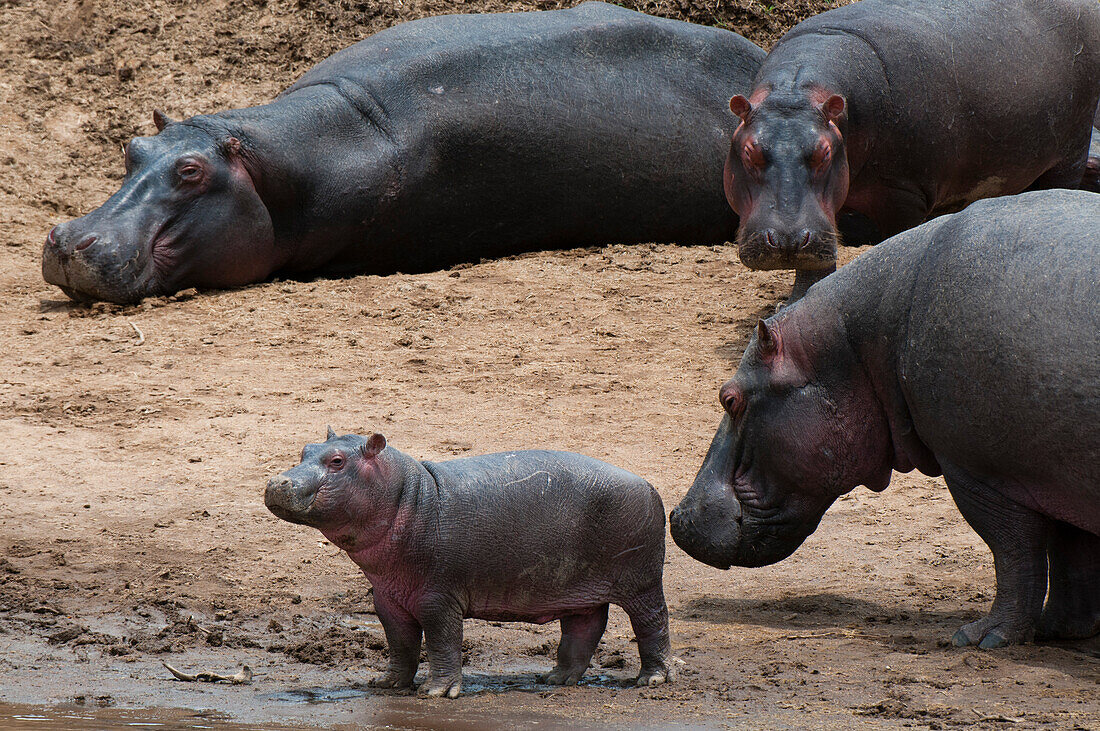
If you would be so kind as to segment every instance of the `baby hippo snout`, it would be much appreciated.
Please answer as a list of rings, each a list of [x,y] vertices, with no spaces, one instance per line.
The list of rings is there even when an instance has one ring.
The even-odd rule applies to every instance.
[[[265,492],[265,504],[268,509],[279,518],[296,523],[304,523],[306,514],[311,506],[317,493],[316,487],[305,487],[298,485],[285,473],[272,478],[268,481]]]

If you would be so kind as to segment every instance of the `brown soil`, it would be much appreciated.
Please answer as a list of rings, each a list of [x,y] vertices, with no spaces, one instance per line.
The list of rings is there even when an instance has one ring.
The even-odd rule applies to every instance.
[[[671,543],[666,576],[676,654],[684,661],[680,683],[643,691],[622,687],[638,666],[629,626],[616,611],[586,686],[557,690],[534,684],[534,672],[550,665],[557,628],[467,622],[467,693],[457,701],[423,701],[368,691],[361,684],[385,659],[368,587],[351,563],[315,532],[278,521],[265,511],[260,495],[265,478],[295,463],[303,442],[319,440],[327,423],[343,431],[378,429],[405,452],[431,460],[510,448],[545,447],[583,451],[647,476],[671,508],[685,493],[719,418],[715,388],[732,372],[753,321],[772,310],[789,285],[789,275],[747,272],[728,247],[636,246],[536,254],[437,273],[262,284],[237,291],[189,293],[132,307],[71,305],[38,275],[40,245],[51,224],[89,211],[115,189],[122,172],[119,144],[151,130],[154,105],[178,116],[264,102],[323,56],[389,24],[438,12],[551,8],[560,3],[432,0],[216,0],[211,2],[0,0],[0,375],[0,702],[186,707],[258,722],[497,725],[682,724],[764,727],[945,726],[1100,728],[1098,647],[1031,646],[992,652],[953,649],[945,642],[956,626],[988,610],[994,589],[989,551],[961,520],[940,480],[906,474],[880,497],[860,489],[838,502],[800,552],[773,568],[719,572],[689,559]],[[766,46],[798,18],[834,2],[633,2],[648,12],[728,25]],[[171,680],[160,661],[186,668],[233,672],[246,663],[258,673],[250,686],[186,684]]]

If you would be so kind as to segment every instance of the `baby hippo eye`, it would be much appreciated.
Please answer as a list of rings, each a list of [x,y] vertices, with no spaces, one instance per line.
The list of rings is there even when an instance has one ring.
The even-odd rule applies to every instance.
[[[341,454],[338,453],[331,456],[327,461],[326,465],[329,472],[337,472],[343,469],[345,465],[345,457]]]

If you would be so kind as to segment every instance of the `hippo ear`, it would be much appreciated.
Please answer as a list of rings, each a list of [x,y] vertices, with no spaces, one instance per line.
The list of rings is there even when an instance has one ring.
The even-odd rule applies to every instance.
[[[338,436],[330,425],[327,427],[326,441],[336,438]]]
[[[375,456],[385,448],[387,443],[385,437],[379,433],[372,433],[367,439],[366,443],[362,449],[364,458],[370,458]]]
[[[747,121],[747,118],[752,109],[751,103],[743,95],[737,94],[730,99],[730,108],[733,113],[742,119],[742,121]]]
[[[767,324],[764,320],[759,320],[757,327],[757,349],[759,355],[762,359],[769,360],[779,353],[779,333]]]
[[[843,96],[833,94],[820,105],[821,111],[829,122],[835,123],[845,114],[846,108],[846,102]]]
[[[231,136],[225,140],[224,147],[227,154],[232,155],[240,154],[241,146],[240,140],[237,137]]]
[[[153,112],[153,120],[158,132],[162,131],[166,126],[174,121],[167,116],[164,112],[156,108]]]

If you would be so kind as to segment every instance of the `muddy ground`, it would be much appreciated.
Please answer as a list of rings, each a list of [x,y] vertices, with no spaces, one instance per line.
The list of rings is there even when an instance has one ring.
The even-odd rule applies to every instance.
[[[366,581],[319,533],[277,521],[262,506],[265,478],[294,464],[303,442],[320,440],[328,423],[343,431],[382,430],[394,446],[420,458],[439,459],[510,448],[547,447],[583,451],[647,476],[671,508],[685,493],[719,419],[715,388],[732,373],[754,320],[772,310],[789,285],[789,275],[745,271],[730,247],[620,246],[531,255],[421,275],[268,283],[230,292],[191,292],[130,307],[73,305],[39,276],[40,245],[50,225],[90,210],[115,189],[123,173],[119,145],[135,134],[151,134],[154,105],[179,116],[265,102],[316,60],[394,22],[439,12],[552,8],[553,2],[262,0],[220,2],[0,0],[0,634],[0,702],[114,708],[181,707],[175,722],[233,718],[249,723],[362,724],[467,728],[690,725],[781,728],[922,727],[1100,728],[1100,652],[1093,646],[1031,646],[992,652],[955,649],[946,643],[956,626],[987,611],[994,592],[989,551],[961,520],[941,480],[901,474],[883,495],[860,489],[839,501],[801,550],[775,567],[723,572],[698,564],[670,544],[665,581],[682,678],[675,685],[641,690],[625,687],[639,664],[625,615],[615,610],[587,684],[567,690],[538,686],[534,673],[551,665],[557,628],[467,621],[467,692],[458,701],[429,701],[367,690],[363,682],[384,663],[384,645]],[[727,25],[766,46],[797,19],[832,2],[635,2],[649,12]],[[250,685],[199,685],[172,680],[163,661],[185,670],[255,671]]]

